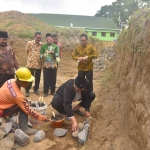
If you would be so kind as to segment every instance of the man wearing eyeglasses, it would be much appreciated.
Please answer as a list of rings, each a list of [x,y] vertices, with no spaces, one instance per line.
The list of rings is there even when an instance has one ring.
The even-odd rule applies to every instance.
[[[94,93],[90,91],[90,86],[88,81],[83,74],[79,74],[75,79],[71,79],[62,84],[56,92],[53,98],[51,103],[52,107],[56,110],[61,114],[66,115],[72,122],[72,131],[77,131],[78,129],[77,122],[74,116],[74,112],[75,113],[81,116],[84,116],[84,114],[79,110],[82,106],[85,110],[86,117],[90,117],[90,107],[92,102],[95,98],[95,94]],[[80,101],[78,105],[76,105],[72,110],[72,103],[76,101]]]

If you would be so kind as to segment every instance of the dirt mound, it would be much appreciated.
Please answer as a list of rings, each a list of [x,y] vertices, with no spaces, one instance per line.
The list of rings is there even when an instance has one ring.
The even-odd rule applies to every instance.
[[[126,124],[125,130],[121,133],[126,134],[126,139],[128,136],[128,143],[131,143],[132,148],[138,150],[150,150],[149,135],[150,128],[149,125],[149,94],[150,88],[149,84],[150,80],[149,75],[149,59],[150,51],[149,47],[150,31],[149,9],[142,9],[133,16],[130,21],[129,28],[123,33],[118,42],[118,52],[119,52],[116,71],[116,81],[119,89],[121,93],[124,93],[124,97],[121,101],[121,110],[126,109],[126,113],[122,113],[122,123]],[[124,39],[123,44],[120,40]],[[136,148],[133,146],[136,145]]]
[[[149,101],[150,93],[150,78],[149,74],[150,66],[150,41],[149,43],[150,35],[150,21],[149,16],[150,12],[149,9],[142,9],[134,14],[131,18],[129,23],[129,27],[122,32],[115,47],[117,51],[117,55],[116,62],[108,69],[106,73],[101,80],[100,93],[98,96],[99,100],[97,100],[92,107],[93,112],[95,119],[95,125],[92,131],[92,139],[88,144],[87,142],[86,148],[97,150],[101,149],[102,150],[150,150],[150,99]]]

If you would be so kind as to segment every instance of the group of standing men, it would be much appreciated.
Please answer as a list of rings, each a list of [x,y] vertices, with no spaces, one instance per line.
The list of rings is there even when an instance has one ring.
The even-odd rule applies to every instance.
[[[58,42],[58,38],[57,34],[50,35],[52,34],[47,33],[45,39],[46,39],[46,43],[45,44],[41,41],[42,37],[42,33],[40,32],[35,32],[34,39],[34,40],[28,42],[25,51],[27,55],[27,67],[31,72],[32,75],[35,76],[35,80],[34,91],[35,94],[39,95],[39,90],[38,92],[40,82],[41,74],[41,69],[43,66],[44,78],[44,97],[48,95],[49,88],[50,89],[52,96],[55,92],[55,86],[56,82],[57,68],[60,61],[62,47],[60,42]],[[7,43],[8,37],[8,33],[4,31],[0,31],[0,88],[3,84],[3,83],[9,79],[14,78],[15,68],[16,70],[20,67],[16,59],[14,51],[11,45]],[[25,88],[26,92],[26,97],[29,97],[29,92],[32,86],[32,81],[29,86]]]
[[[38,95],[39,95],[39,90],[38,92],[40,81],[41,73],[41,69],[43,66],[44,84],[44,95],[42,96],[46,97],[48,94],[48,93],[50,89],[51,95],[54,95],[55,91],[56,80],[57,70],[58,65],[60,61],[61,51],[62,48],[60,43],[58,41],[58,37],[55,33],[53,36],[49,33],[47,33],[45,39],[46,39],[46,43],[41,42],[42,36],[41,32],[36,32],[34,38],[34,40],[28,42],[26,47],[27,61],[27,67],[31,72],[31,74],[35,76],[35,80],[34,93]],[[29,87],[26,88],[26,97],[30,96],[29,95],[29,90],[30,90],[32,86],[32,82]]]
[[[47,96],[50,89],[51,94],[54,96],[51,102],[52,107],[62,114],[66,115],[72,122],[72,131],[78,130],[77,122],[74,116],[73,112],[81,116],[83,116],[82,112],[78,109],[81,107],[85,108],[85,113],[87,117],[90,117],[90,107],[92,102],[95,98],[95,95],[93,91],[93,64],[92,60],[97,58],[97,54],[96,50],[93,45],[86,43],[88,42],[88,38],[86,34],[82,34],[80,37],[80,45],[76,46],[75,50],[72,54],[72,58],[78,62],[78,75],[75,79],[71,79],[62,84],[55,93],[55,86],[56,82],[57,68],[59,64],[61,56],[61,45],[58,41],[58,38],[56,34],[52,35],[49,33],[46,34],[46,43],[41,42],[42,36],[41,32],[35,32],[34,40],[28,42],[26,47],[27,61],[27,66],[28,70],[25,68],[18,69],[19,67],[14,54],[12,47],[7,43],[8,35],[6,31],[0,31],[0,83],[3,88],[0,88],[1,92],[3,91],[3,96],[7,99],[7,96],[5,96],[5,91],[10,91],[11,95],[8,97],[12,96],[16,98],[15,105],[9,101],[4,109],[4,105],[8,100],[0,99],[0,117],[6,115],[11,109],[11,113],[16,112],[17,107],[17,111],[25,113],[37,119],[45,121],[49,121],[49,118],[44,117],[39,114],[35,115],[36,116],[31,115],[31,110],[30,110],[28,105],[25,101],[20,92],[21,98],[17,97],[17,94],[13,90],[13,86],[18,88],[23,87],[26,89],[26,97],[29,97],[29,92],[32,86],[32,83],[34,79],[33,76],[35,76],[35,80],[34,93],[39,95],[39,88],[41,73],[41,68],[43,68],[44,80],[44,95],[42,96]],[[78,101],[79,99],[80,103],[72,109],[72,102]],[[12,81],[8,80],[15,77],[13,76],[16,75],[17,79]],[[36,131],[30,130],[26,127],[25,129],[31,133]],[[14,72],[14,68],[18,71]],[[22,99],[22,102],[18,99]],[[27,122],[27,118],[25,115],[26,120]],[[4,82],[6,83],[2,86]],[[20,109],[22,110],[18,109],[18,105]],[[36,114],[35,112],[32,114]]]
[[[53,36],[51,34],[47,33],[45,39],[46,37],[46,43],[45,45],[42,41],[41,43],[42,34],[40,32],[36,32],[35,35],[34,40],[28,42],[26,47],[27,61],[27,67],[31,72],[31,74],[35,76],[35,80],[34,93],[38,95],[39,95],[38,89],[39,89],[40,78],[41,74],[41,69],[43,66],[44,84],[44,95],[42,96],[46,97],[48,95],[49,89],[52,95],[54,95],[55,91],[56,79],[58,63],[60,62],[60,59],[62,51],[62,47],[60,43],[59,41],[58,43],[58,37],[55,33]],[[93,64],[92,60],[96,58],[97,54],[96,50],[93,45],[89,44],[87,44],[88,38],[86,34],[82,34],[80,37],[80,45],[76,46],[75,50],[72,54],[72,58],[78,62],[78,74],[83,74],[88,79],[90,86],[90,90],[93,91]],[[27,88],[26,89],[26,95],[28,98],[29,94],[29,90],[31,89],[32,84]]]

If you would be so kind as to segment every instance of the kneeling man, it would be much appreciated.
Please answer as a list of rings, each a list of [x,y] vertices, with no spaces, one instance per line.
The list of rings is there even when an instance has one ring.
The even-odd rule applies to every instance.
[[[19,126],[22,131],[29,135],[31,135],[37,132],[37,130],[36,129],[32,129],[28,127],[28,115],[38,120],[48,122],[46,121],[50,121],[50,118],[47,117],[42,115],[35,111],[30,109],[30,108],[27,101],[21,91],[21,87],[26,88],[34,79],[34,78],[31,74],[30,70],[26,68],[22,67],[17,70],[15,74],[16,75],[16,79],[12,79],[8,80],[4,83],[0,89],[0,117],[4,117],[8,116],[10,117],[15,114],[20,113],[19,116]]]
[[[90,117],[90,107],[92,102],[95,98],[95,95],[92,91],[91,93],[89,83],[88,81],[83,74],[79,74],[75,79],[71,79],[66,82],[59,87],[54,96],[51,103],[52,107],[57,110],[60,114],[63,114],[70,118],[70,119],[72,122],[72,131],[74,131],[78,130],[77,122],[74,116],[74,113],[76,113],[81,116],[85,116],[84,115],[79,109],[81,107],[85,108],[85,111],[86,117]],[[81,102],[72,109],[72,102],[78,101],[78,100]]]

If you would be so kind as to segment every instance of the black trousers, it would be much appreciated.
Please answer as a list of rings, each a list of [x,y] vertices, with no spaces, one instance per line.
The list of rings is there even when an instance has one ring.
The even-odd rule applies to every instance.
[[[14,74],[0,74],[0,88],[7,80],[12,79],[14,78]]]
[[[64,108],[63,101],[63,97],[60,95],[56,93],[53,98],[51,103],[52,107],[56,110],[61,114],[65,115],[66,113],[65,109]],[[85,108],[85,103],[86,99],[83,97],[84,98],[80,98],[82,99],[78,101],[80,101],[78,105],[79,105],[84,108]],[[95,93],[91,92],[90,95],[90,107],[92,102],[95,98]]]
[[[88,80],[90,85],[90,89],[92,93],[93,91],[93,70],[89,71],[78,71],[78,74],[83,74]]]
[[[5,109],[1,117],[6,117],[7,116],[12,117],[14,113],[15,114],[16,114],[21,111],[22,111],[20,107],[17,105],[13,105],[13,106],[7,109]]]
[[[28,68],[31,72],[31,73],[35,78],[35,82],[34,91],[37,91],[39,88],[40,81],[41,73],[41,69]],[[29,86],[26,88],[26,92],[30,92],[28,91],[30,90],[32,86],[32,81]]]
[[[44,81],[44,93],[47,94],[50,88],[51,94],[55,93],[56,78],[57,72],[57,68],[45,68],[43,69]]]

